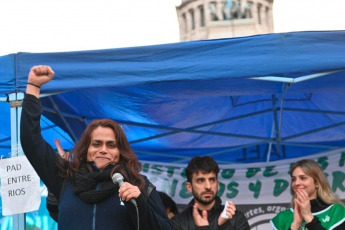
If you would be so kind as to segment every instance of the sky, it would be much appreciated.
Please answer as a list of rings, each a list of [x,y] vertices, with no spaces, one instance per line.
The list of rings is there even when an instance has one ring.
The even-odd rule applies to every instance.
[[[175,6],[179,4],[181,0],[56,0],[8,0],[0,2],[0,55],[19,52],[52,52],[101,49],[127,47],[170,43],[179,42],[179,29]],[[343,14],[345,7],[345,0],[274,0],[273,12],[275,32],[283,32],[313,30],[345,30],[345,18]]]

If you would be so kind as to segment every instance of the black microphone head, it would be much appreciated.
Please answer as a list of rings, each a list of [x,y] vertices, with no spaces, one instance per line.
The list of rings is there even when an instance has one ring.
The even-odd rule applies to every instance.
[[[120,187],[123,183],[124,177],[123,178],[122,174],[118,173],[114,173],[112,177],[112,180],[114,184],[118,184]]]

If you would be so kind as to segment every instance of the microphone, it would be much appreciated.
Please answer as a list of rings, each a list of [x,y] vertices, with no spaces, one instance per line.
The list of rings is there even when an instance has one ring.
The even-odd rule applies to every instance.
[[[122,174],[118,173],[114,173],[112,177],[112,180],[114,184],[118,184],[120,188],[123,185],[124,181],[124,176],[123,178]],[[137,206],[137,204],[135,200],[134,199],[130,199],[130,203],[131,201],[133,205],[136,206]]]

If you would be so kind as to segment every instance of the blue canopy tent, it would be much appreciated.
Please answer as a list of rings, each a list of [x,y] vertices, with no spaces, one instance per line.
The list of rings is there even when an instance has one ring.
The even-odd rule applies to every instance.
[[[18,53],[0,57],[0,109],[1,113],[0,148],[0,155],[8,157],[10,152],[17,152],[13,148],[18,147],[18,130],[20,115],[20,104],[26,85],[28,72],[32,66],[42,64],[51,66],[55,72],[54,80],[43,86],[41,90],[45,118],[41,120],[48,130],[44,134],[51,144],[56,137],[62,139],[64,148],[70,148],[80,135],[88,123],[97,118],[110,118],[119,122],[123,127],[129,140],[139,159],[147,161],[185,163],[195,155],[211,155],[220,163],[242,163],[274,161],[293,158],[344,147],[345,143],[345,46],[345,31],[325,31],[321,32],[300,32],[262,35],[238,38],[188,42],[151,46],[75,52],[43,53]]]
[[[185,163],[193,156],[203,154],[211,155],[220,162],[264,162],[296,157],[345,146],[345,103],[343,103],[345,82],[345,31],[329,31],[325,32],[301,32],[263,35],[228,39],[186,42],[162,45],[90,51],[51,53],[19,53],[1,57],[0,93],[6,98],[10,93],[25,92],[28,71],[34,65],[44,64],[52,66],[56,74],[54,80],[42,87],[43,98],[44,114],[52,123],[68,133],[72,140],[77,140],[87,124],[94,119],[107,117],[118,121],[123,127],[136,153],[141,160]],[[1,132],[0,141],[7,142],[10,134]],[[10,150],[2,147],[1,154],[7,154]],[[7,114],[2,113],[2,121],[8,120]]]

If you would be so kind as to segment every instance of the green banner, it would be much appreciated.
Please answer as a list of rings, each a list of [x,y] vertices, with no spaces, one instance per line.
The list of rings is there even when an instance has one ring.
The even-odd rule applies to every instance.
[[[220,172],[218,176],[220,184],[218,194],[224,202],[226,200],[232,200],[237,204],[262,204],[289,203],[291,198],[290,191],[290,178],[289,171],[292,164],[297,161],[304,158],[298,158],[298,159],[277,161],[273,162],[252,164],[220,164]],[[168,164],[148,162],[143,162],[143,172],[157,188],[157,190],[165,192],[173,198],[176,203],[181,204],[186,204],[192,199],[192,195],[188,193],[184,185],[186,181],[185,170],[186,164]],[[345,199],[345,149],[332,151],[307,157],[317,161],[326,174],[332,189],[341,199]]]

